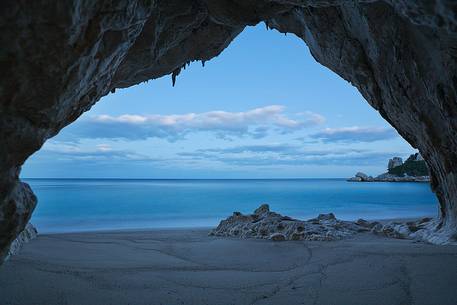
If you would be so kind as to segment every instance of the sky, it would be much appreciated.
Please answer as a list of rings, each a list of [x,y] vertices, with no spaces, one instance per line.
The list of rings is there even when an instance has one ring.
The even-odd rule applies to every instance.
[[[103,98],[89,111],[50,140],[24,164],[22,172],[23,178],[152,178],[156,179],[229,178],[326,178],[349,177],[360,171],[375,175],[386,171],[388,159],[394,156],[406,157],[415,150],[369,105],[352,85],[314,60],[305,44],[292,34],[285,35],[261,25],[245,29],[222,54],[206,63],[194,62],[178,75],[174,88],[170,75],[111,93]]]

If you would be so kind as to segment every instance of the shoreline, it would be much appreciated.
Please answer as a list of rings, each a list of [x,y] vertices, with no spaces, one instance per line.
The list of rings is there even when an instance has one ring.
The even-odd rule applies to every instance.
[[[394,180],[396,181],[388,180],[379,180],[375,179],[367,181],[363,181],[351,180],[351,178],[345,180],[348,182],[371,183],[377,182],[378,183],[430,183],[430,180]]]
[[[75,231],[49,232],[42,233],[38,232],[39,236],[63,235],[80,234],[101,234],[105,233],[109,234],[113,234],[120,233],[118,234],[127,233],[144,233],[165,232],[188,231],[188,230],[195,231],[202,231],[207,230],[209,231],[215,227],[208,226],[203,226],[201,227],[168,227],[158,228],[160,227],[154,228],[134,228],[112,229],[89,230]]]
[[[38,227],[38,236],[51,235],[69,234],[100,233],[114,233],[143,232],[166,231],[195,230],[208,230],[208,232],[217,227],[217,224],[213,226],[193,226],[185,227],[187,226],[167,227],[129,228],[113,229],[110,228],[106,229],[95,229],[68,231],[58,231],[47,232],[41,233]],[[390,222],[404,222],[415,221],[424,218],[436,218],[436,215],[422,215],[417,217],[381,218],[362,218],[366,220],[373,222],[378,222],[384,224]],[[306,221],[312,219],[312,218],[303,219],[298,217],[298,220]],[[358,219],[348,220],[342,217],[342,220],[349,221],[355,221]],[[221,222],[223,219],[220,219]],[[33,223],[33,219],[31,222]]]
[[[430,180],[431,181],[429,176],[406,176],[402,177],[390,175],[386,176],[384,174],[376,177],[368,176],[365,174],[359,172],[353,177],[346,179],[347,182],[375,182],[398,183],[430,183]]]

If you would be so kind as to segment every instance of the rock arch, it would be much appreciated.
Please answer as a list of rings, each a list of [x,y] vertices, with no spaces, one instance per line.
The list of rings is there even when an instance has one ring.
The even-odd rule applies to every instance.
[[[246,26],[264,21],[269,28],[297,35],[308,45],[314,58],[357,87],[368,102],[414,147],[419,149],[432,172],[432,186],[440,201],[440,218],[430,237],[431,241],[441,243],[456,238],[457,225],[457,5],[451,0],[362,0],[357,1],[335,0],[218,0],[99,0],[35,1],[7,0],[0,3],[0,80],[0,258],[4,255],[11,242],[25,226],[36,204],[36,198],[30,188],[19,180],[20,169],[25,160],[61,129],[75,120],[102,97],[117,88],[123,88],[168,74],[175,78],[183,66],[196,60],[204,62],[218,55]]]

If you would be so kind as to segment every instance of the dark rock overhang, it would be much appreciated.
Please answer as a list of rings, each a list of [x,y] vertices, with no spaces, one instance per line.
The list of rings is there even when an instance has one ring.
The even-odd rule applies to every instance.
[[[19,180],[20,168],[27,158],[41,147],[44,142],[80,116],[102,97],[117,88],[123,88],[168,74],[175,78],[187,63],[198,60],[204,62],[218,55],[247,26],[264,21],[269,28],[297,35],[308,45],[315,59],[358,88],[367,101],[414,147],[419,149],[431,172],[432,186],[440,201],[440,221],[436,229],[436,240],[444,241],[455,237],[457,222],[457,19],[457,8],[453,0],[368,0],[364,1],[328,0],[244,0],[196,1],[190,0],[48,1],[5,0],[0,5],[1,50],[0,60],[0,257],[5,255],[10,243],[24,228],[36,204],[36,199],[30,188]]]

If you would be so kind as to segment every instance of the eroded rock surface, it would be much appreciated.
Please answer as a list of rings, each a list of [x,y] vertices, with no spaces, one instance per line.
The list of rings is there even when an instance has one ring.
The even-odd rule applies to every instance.
[[[287,216],[283,216],[275,212],[271,212],[267,204],[263,204],[250,215],[244,215],[239,212],[234,212],[233,215],[222,221],[215,229],[209,233],[213,236],[220,236],[246,238],[254,238],[269,239],[274,241],[295,240],[331,241],[346,238],[360,232],[371,230],[371,223],[360,225],[353,222],[338,220],[332,213],[326,214],[321,214],[316,218],[305,221],[294,219]]]
[[[388,173],[384,173],[375,177],[369,176],[365,174],[361,173],[357,173],[354,177],[347,179],[347,181],[352,182],[426,182],[430,182],[430,176],[410,176],[406,175],[402,176],[393,175]],[[363,174],[363,176],[361,175],[359,174]]]
[[[251,214],[245,216],[239,212],[234,212],[233,215],[221,221],[219,225],[208,234],[211,236],[268,239],[275,241],[296,240],[321,241],[331,241],[344,239],[359,233],[367,232],[391,238],[402,239],[411,239],[419,241],[441,243],[440,240],[433,240],[433,234],[436,223],[432,218],[424,218],[413,221],[390,221],[383,223],[376,221],[369,221],[361,219],[354,222],[350,221],[345,221],[337,219],[333,213],[321,214],[315,218],[307,220],[299,220],[270,211],[268,204],[263,204]],[[447,243],[457,244],[457,235],[451,238]]]
[[[388,237],[400,239],[411,239],[423,242],[437,244],[450,244],[457,245],[457,234],[451,235],[449,239],[443,240],[440,235],[435,235],[436,229],[439,224],[437,219],[429,218],[428,217],[410,221],[392,221],[382,224],[378,223],[372,224],[372,231],[370,232]]]
[[[7,255],[6,260],[10,258],[11,256],[16,254],[20,251],[24,244],[29,242],[37,237],[38,233],[35,227],[30,223],[28,223],[23,231],[18,235],[16,239],[12,242]]]
[[[92,107],[101,97],[118,88],[124,88],[168,74],[175,80],[183,67],[194,60],[206,61],[216,56],[247,26],[264,21],[269,28],[297,35],[308,45],[315,59],[355,86],[372,106],[414,147],[418,148],[430,168],[432,186],[440,201],[440,217],[434,235],[441,241],[449,240],[457,230],[457,90],[457,7],[453,0],[363,0],[357,1],[333,0],[259,0],[255,1],[235,0],[144,0],[94,1],[72,0],[62,1],[40,0],[35,1],[5,0],[0,3],[0,72],[0,200],[0,259],[6,255],[9,245],[24,228],[37,201],[28,187],[19,181],[20,168],[27,158],[41,147],[43,143]]]
[[[388,170],[389,170],[395,167],[403,165],[403,161],[401,157],[394,157],[391,159],[389,159],[388,164]]]

